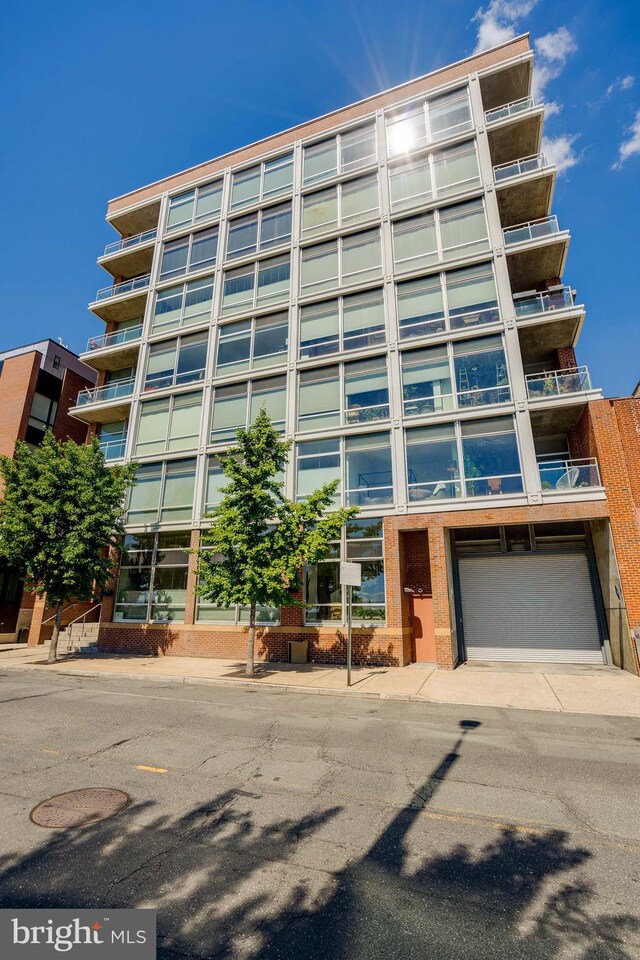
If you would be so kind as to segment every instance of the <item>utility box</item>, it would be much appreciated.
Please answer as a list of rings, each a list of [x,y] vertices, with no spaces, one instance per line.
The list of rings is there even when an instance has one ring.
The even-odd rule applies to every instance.
[[[289,641],[289,663],[305,664],[308,663],[308,640],[295,641]]]

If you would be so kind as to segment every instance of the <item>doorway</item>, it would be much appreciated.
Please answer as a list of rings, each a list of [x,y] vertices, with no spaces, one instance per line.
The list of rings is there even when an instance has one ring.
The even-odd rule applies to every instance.
[[[416,662],[425,662],[436,663],[435,635],[433,611],[433,600],[432,596],[418,593],[414,593],[411,597],[411,622]]]

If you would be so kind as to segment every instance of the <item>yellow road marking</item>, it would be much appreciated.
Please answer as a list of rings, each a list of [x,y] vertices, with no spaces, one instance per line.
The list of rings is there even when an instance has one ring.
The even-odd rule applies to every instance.
[[[168,769],[156,767],[144,765],[136,765],[135,768],[140,770],[157,773],[167,773]]]

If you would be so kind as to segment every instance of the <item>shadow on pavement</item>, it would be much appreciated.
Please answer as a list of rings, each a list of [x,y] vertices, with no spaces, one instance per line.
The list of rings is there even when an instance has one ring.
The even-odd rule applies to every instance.
[[[341,806],[323,806],[321,796],[309,802],[320,808],[298,818],[268,818],[259,807],[260,795],[230,789],[179,818],[157,815],[155,803],[134,803],[117,818],[78,830],[46,834],[32,853],[7,855],[0,859],[0,907],[157,906],[160,957],[247,958],[254,960],[401,960],[550,960],[569,956],[573,960],[630,960],[638,954],[625,942],[640,926],[630,914],[595,914],[591,886],[572,872],[591,857],[590,850],[572,845],[564,831],[503,830],[480,850],[461,843],[446,852],[418,858],[412,849],[412,830],[429,831],[432,821],[421,815],[458,761],[463,740],[479,723],[464,720],[457,742],[361,858],[336,874],[307,865],[298,856],[305,843],[317,840],[341,812]]]

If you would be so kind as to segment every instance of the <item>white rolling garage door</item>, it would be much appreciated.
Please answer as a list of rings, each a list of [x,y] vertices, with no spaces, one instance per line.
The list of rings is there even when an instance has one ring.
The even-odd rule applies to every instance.
[[[548,554],[533,553],[524,555],[463,556],[458,559],[463,627],[467,660],[528,661],[582,663],[603,663],[603,654],[587,557],[587,553]]]

